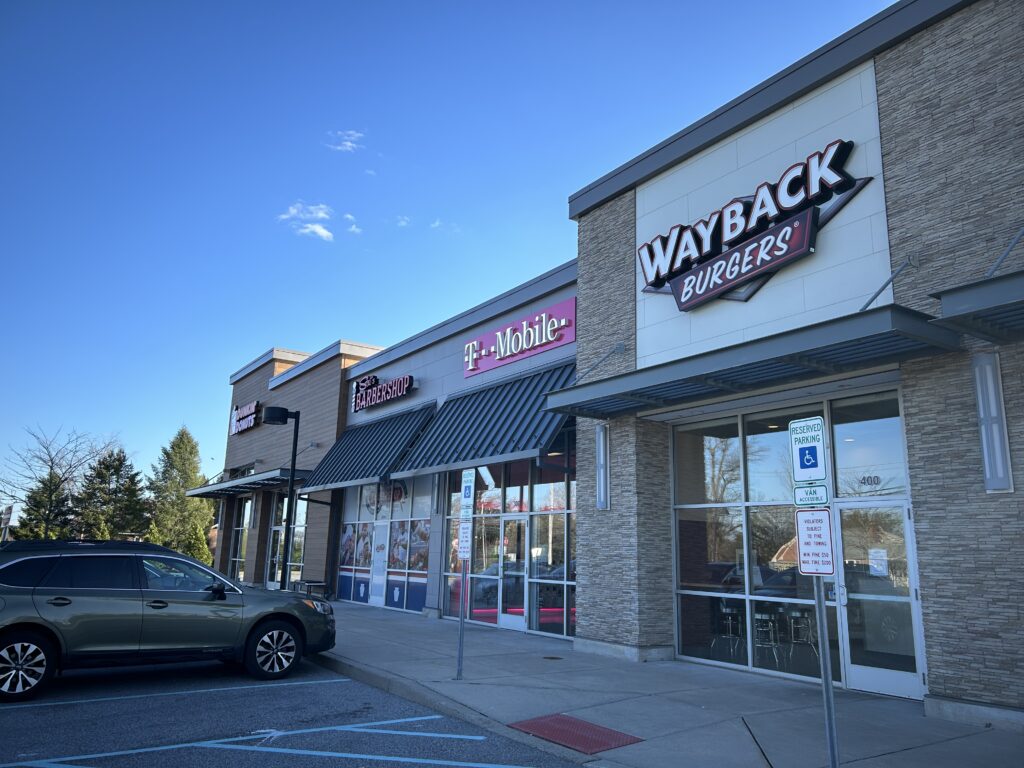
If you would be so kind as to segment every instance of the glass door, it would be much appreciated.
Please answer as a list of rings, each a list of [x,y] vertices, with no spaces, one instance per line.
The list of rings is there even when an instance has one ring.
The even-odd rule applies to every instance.
[[[916,566],[909,509],[905,502],[880,501],[835,503],[838,599],[842,636],[845,647],[845,679],[848,688],[919,699],[924,694]]]
[[[372,562],[370,576],[369,605],[383,606],[385,602],[388,558],[388,546],[389,522],[375,522],[373,531],[372,550]]]
[[[526,631],[527,626],[526,591],[528,539],[528,516],[504,516],[502,520],[502,536],[499,626]]]
[[[283,494],[275,494],[273,503],[272,513],[269,518],[269,529],[266,572],[265,581],[265,588],[272,590],[279,589],[282,572],[285,562],[283,545],[285,529],[283,523],[285,500]]]

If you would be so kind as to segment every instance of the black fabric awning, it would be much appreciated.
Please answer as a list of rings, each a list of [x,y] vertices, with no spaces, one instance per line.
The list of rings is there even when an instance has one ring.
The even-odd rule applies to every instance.
[[[451,397],[442,404],[436,416],[392,477],[403,477],[475,466],[496,462],[538,457],[548,448],[566,421],[567,415],[543,411],[544,398],[547,392],[565,387],[575,379],[575,363],[569,363]]]
[[[942,304],[941,316],[932,322],[998,344],[1024,339],[1024,270],[1002,276],[987,278],[973,283],[933,294]]]
[[[557,412],[602,419],[764,388],[829,375],[833,375],[959,348],[959,334],[932,324],[928,315],[897,306],[890,305],[660,365],[550,393],[546,400],[546,408]]]
[[[377,482],[387,477],[434,414],[436,407],[432,404],[346,429],[312,473],[303,489],[304,493],[341,488],[349,486]]]
[[[256,474],[252,474],[220,482],[212,483],[186,491],[186,496],[191,497],[219,499],[283,486],[288,483],[289,475],[289,468],[282,468]],[[310,470],[296,469],[296,485],[301,484],[310,474]]]

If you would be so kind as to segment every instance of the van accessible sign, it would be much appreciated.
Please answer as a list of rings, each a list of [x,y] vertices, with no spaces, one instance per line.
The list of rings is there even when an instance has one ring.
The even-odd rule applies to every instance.
[[[681,311],[689,311],[719,296],[745,301],[776,271],[814,252],[816,234],[870,179],[855,179],[843,169],[855,145],[850,141],[838,139],[783,171],[776,182],[761,182],[750,196],[737,198],[702,219],[687,226],[678,224],[639,247],[637,253],[642,276],[650,291],[668,284]],[[834,197],[840,197],[825,215],[818,208]]]
[[[576,299],[573,297],[534,313],[470,341],[464,345],[464,377],[470,377],[537,354],[574,342],[576,338]]]

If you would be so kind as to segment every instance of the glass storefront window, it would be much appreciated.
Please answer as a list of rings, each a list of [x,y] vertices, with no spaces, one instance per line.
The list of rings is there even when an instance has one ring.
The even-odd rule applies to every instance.
[[[903,507],[879,508],[854,508],[843,509],[841,513],[841,531],[844,563],[843,568],[847,591],[852,594],[907,597],[910,592],[910,583],[902,514]]]
[[[498,620],[498,601],[499,581],[495,578],[474,577],[469,577],[470,593],[470,601],[468,618],[474,621],[496,624]]]
[[[678,429],[675,433],[675,504],[695,504],[737,502],[742,500],[742,460],[737,419],[733,418],[692,428]]]
[[[430,516],[433,508],[433,494],[435,475],[424,476],[416,477],[414,481],[411,480],[407,482],[413,483],[413,494],[411,506],[411,515],[415,518],[425,518]]]
[[[380,509],[379,492],[379,487],[375,484],[361,486],[360,491],[360,520],[376,520]]]
[[[413,479],[394,480],[391,484],[391,513],[392,519],[407,519],[412,515],[413,500],[411,492],[413,485]]]
[[[792,461],[788,430],[789,421],[823,415],[822,408],[815,406],[788,409],[748,416],[744,420],[747,489],[747,501],[778,502],[793,503]]]
[[[799,575],[796,546],[794,508],[790,506],[775,506],[767,507],[757,506],[748,508],[750,547],[749,559],[750,567],[750,593],[766,596],[795,598],[813,600],[813,578]]]
[[[565,580],[565,515],[534,515],[530,522],[531,539],[530,548],[530,578]]]
[[[408,521],[403,520],[390,523],[390,538],[388,558],[388,569],[405,570],[408,564],[409,550],[409,540],[410,530]]]
[[[356,524],[352,523],[345,523],[342,529],[339,562],[339,567],[353,567],[355,563],[356,539]]]
[[[497,577],[499,570],[500,519],[496,517],[481,517],[473,519],[473,544],[472,548],[471,573],[487,575]],[[458,524],[456,521],[455,530],[457,540],[457,528]]]
[[[474,514],[499,514],[502,507],[502,464],[479,467],[476,472],[475,487],[475,497]]]
[[[678,599],[679,633],[680,650],[682,655],[743,665],[747,663],[746,600],[681,594]]]
[[[357,525],[357,532],[355,556],[355,566],[359,568],[369,568],[372,563],[372,552],[373,524],[364,522]]]
[[[861,396],[832,402],[831,413],[836,474],[836,495],[841,496],[866,496],[906,493],[906,474],[899,403],[895,391],[878,395]]]
[[[408,567],[410,571],[417,571],[426,572],[428,569],[430,521],[426,519],[412,520],[410,532],[409,555]]]
[[[246,577],[246,552],[248,537],[248,531],[252,523],[252,511],[253,499],[244,497],[236,502],[235,519],[232,529],[232,547],[228,575],[235,580],[244,581]]]
[[[680,588],[701,591],[726,592],[741,592],[745,591],[743,544],[743,509],[729,508],[696,508],[677,510],[678,576]]]
[[[530,589],[530,614],[529,629],[559,635],[565,634],[565,584],[556,583],[532,583]]]
[[[800,603],[753,601],[753,646],[755,667],[794,674],[818,677],[820,673],[815,606]],[[841,665],[835,607],[826,607],[833,681],[841,680]]]
[[[530,461],[520,461],[506,465],[507,478],[504,511],[508,513],[526,512],[529,508],[530,466]]]

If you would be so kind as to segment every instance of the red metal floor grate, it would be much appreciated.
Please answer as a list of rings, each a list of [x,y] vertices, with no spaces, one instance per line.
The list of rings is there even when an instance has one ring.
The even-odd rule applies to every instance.
[[[592,754],[640,742],[642,739],[563,714],[555,714],[509,724],[511,727],[586,754]]]

